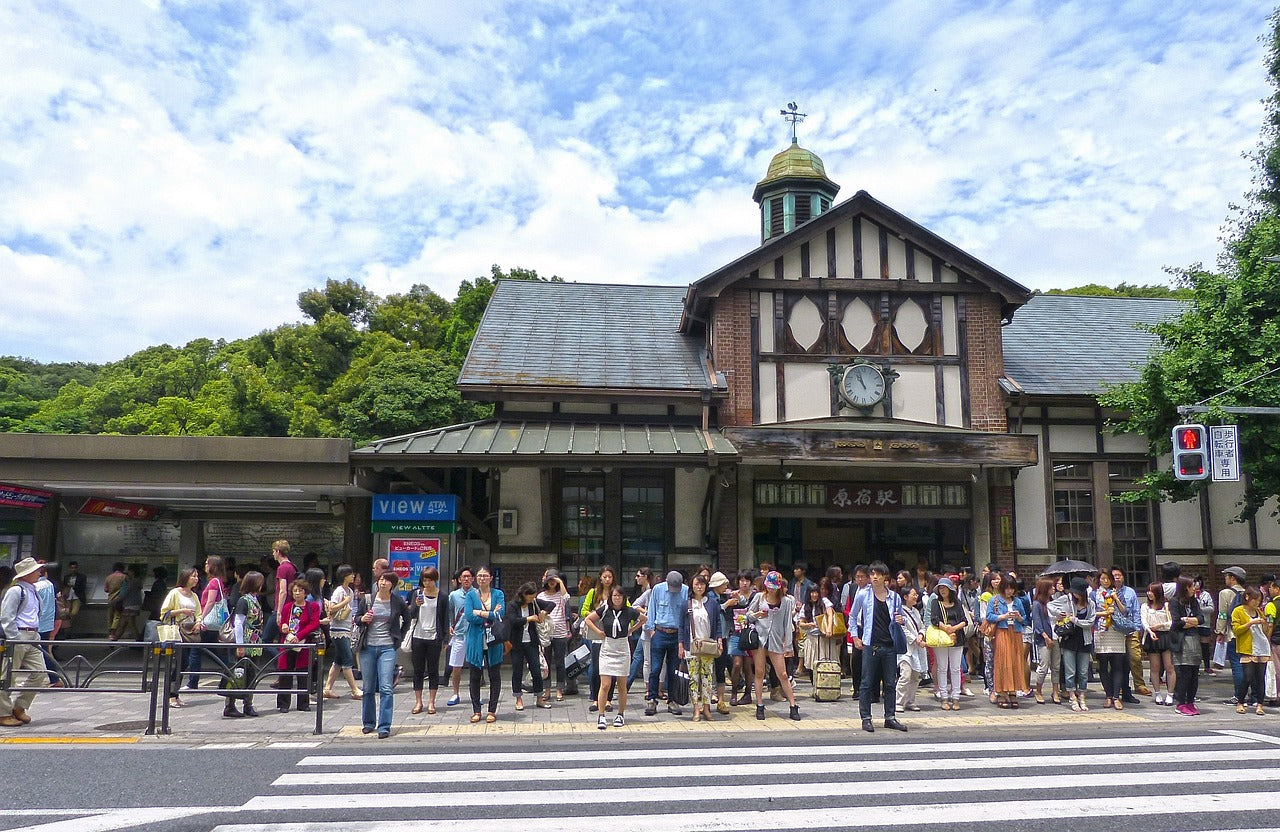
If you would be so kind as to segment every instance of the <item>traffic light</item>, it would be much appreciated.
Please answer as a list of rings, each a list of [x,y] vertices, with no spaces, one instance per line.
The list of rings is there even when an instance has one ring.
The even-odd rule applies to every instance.
[[[1172,434],[1173,456],[1173,472],[1176,479],[1184,481],[1201,481],[1209,478],[1210,474],[1207,463],[1207,432],[1204,426],[1196,424],[1182,424],[1174,427]]]

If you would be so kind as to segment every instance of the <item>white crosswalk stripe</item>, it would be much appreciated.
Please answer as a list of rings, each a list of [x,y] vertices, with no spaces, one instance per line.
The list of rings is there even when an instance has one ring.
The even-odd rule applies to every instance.
[[[274,781],[271,793],[253,797],[240,808],[244,822],[223,823],[214,832],[489,832],[506,827],[527,832],[551,832],[584,827],[651,832],[722,832],[841,828],[878,829],[948,826],[1040,820],[1064,828],[1077,820],[1122,819],[1127,830],[1228,827],[1244,806],[1280,807],[1280,761],[1275,737],[1238,730],[1197,735],[913,743],[721,745],[654,750],[624,748],[480,752],[474,751],[371,754],[324,753],[309,756]],[[781,783],[779,772],[788,775],[766,804],[750,798],[743,783]]]

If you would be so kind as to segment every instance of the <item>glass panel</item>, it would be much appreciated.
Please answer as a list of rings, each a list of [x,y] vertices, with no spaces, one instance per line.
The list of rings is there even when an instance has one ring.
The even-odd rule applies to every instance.
[[[1153,574],[1150,515],[1150,506],[1146,503],[1111,503],[1111,518],[1115,557],[1115,563],[1125,569],[1132,585],[1140,587],[1151,582]]]
[[[1059,556],[1064,557],[1073,557],[1092,556],[1095,551],[1094,511],[1091,491],[1086,489],[1059,489],[1054,492],[1055,529]]]
[[[939,485],[918,485],[918,491],[919,505],[924,506],[937,506],[941,504],[942,487]]]
[[[917,493],[917,486],[904,484],[901,491],[901,501],[903,506],[913,506],[918,504]]]
[[[1109,478],[1113,480],[1135,480],[1148,473],[1148,463],[1141,461],[1111,461],[1108,467]]]
[[[648,566],[656,572],[663,571],[666,543],[665,490],[657,481],[647,482],[636,480],[635,484],[625,485],[622,490],[621,521],[622,568],[624,575],[642,566]]]
[[[562,489],[562,502],[561,569],[568,576],[591,573],[603,565],[605,503],[603,478],[596,478],[594,482],[584,482],[580,484],[566,484]]]
[[[958,507],[963,507],[968,505],[968,490],[966,486],[958,484],[944,486],[943,497],[943,503],[945,506]]]
[[[1092,476],[1092,464],[1088,462],[1068,462],[1055,464],[1054,469],[1054,480],[1089,480]]]

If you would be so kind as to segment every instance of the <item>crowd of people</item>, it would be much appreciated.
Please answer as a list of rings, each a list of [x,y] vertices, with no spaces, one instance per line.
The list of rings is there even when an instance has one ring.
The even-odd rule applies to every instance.
[[[839,699],[847,679],[865,731],[875,731],[871,707],[879,703],[887,729],[906,731],[899,714],[920,711],[932,694],[940,711],[960,711],[980,679],[989,702],[1004,710],[1051,702],[1086,713],[1091,674],[1102,686],[1101,708],[1120,710],[1144,696],[1185,716],[1198,715],[1198,675],[1231,667],[1237,712],[1262,714],[1276,702],[1275,669],[1280,660],[1280,591],[1270,575],[1251,588],[1239,566],[1223,570],[1224,587],[1215,600],[1200,576],[1184,577],[1174,562],[1161,566],[1162,580],[1134,589],[1122,568],[1038,578],[1031,584],[995,567],[891,572],[882,562],[825,570],[815,582],[798,562],[787,579],[769,563],[728,576],[703,564],[687,578],[677,570],[660,577],[637,568],[628,592],[611,565],[569,587],[555,568],[506,594],[487,567],[462,567],[445,586],[435,567],[425,568],[409,592],[384,558],[374,562],[369,589],[351,566],[338,566],[331,577],[315,563],[298,572],[284,540],[274,543],[270,562],[236,570],[216,555],[180,572],[155,609],[159,640],[186,643],[170,679],[170,707],[184,707],[183,692],[198,688],[208,655],[219,656],[225,718],[257,717],[250,678],[232,686],[232,665],[259,674],[263,655],[271,656],[277,711],[310,710],[309,690],[334,699],[340,679],[361,707],[364,733],[390,736],[396,684],[403,674],[412,680],[413,714],[437,714],[439,690],[447,689],[446,708],[463,704],[462,678],[466,676],[471,723],[498,721],[504,665],[515,710],[552,708],[582,685],[599,729],[626,725],[629,692],[640,681],[646,717],[690,707],[695,723],[753,704],[756,719],[768,719],[765,699],[787,702],[789,719],[801,720],[796,687],[807,684],[815,701]],[[57,632],[60,586],[82,598],[74,581],[51,582],[43,563],[23,561],[0,606],[0,623],[9,642],[52,638]],[[16,669],[58,681],[48,650],[9,650]],[[0,700],[0,726],[28,724],[29,692]],[[323,642],[328,667],[314,680],[311,650]],[[136,575],[121,568],[118,590]]]

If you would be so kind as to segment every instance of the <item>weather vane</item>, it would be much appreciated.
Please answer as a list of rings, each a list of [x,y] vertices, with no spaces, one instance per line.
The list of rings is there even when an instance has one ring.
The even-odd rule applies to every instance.
[[[796,124],[804,120],[808,115],[798,112],[798,106],[796,102],[789,102],[786,109],[780,110],[780,114],[783,116],[784,120],[790,123],[793,143],[797,141],[796,128]]]

